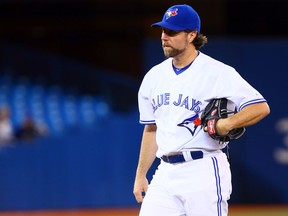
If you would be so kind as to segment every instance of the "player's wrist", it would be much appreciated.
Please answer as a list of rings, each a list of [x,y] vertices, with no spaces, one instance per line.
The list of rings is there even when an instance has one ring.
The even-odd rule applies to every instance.
[[[146,176],[147,172],[142,171],[138,170],[136,172],[136,179],[141,179],[146,178]]]
[[[219,135],[227,135],[233,128],[228,118],[222,118],[218,120],[216,126],[217,131]]]

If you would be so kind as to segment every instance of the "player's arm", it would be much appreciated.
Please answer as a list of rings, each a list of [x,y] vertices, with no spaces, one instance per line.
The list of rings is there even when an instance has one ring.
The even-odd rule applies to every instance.
[[[136,199],[138,203],[142,203],[143,199],[143,193],[147,193],[146,192],[148,188],[148,181],[146,177],[146,175],[149,169],[154,161],[156,157],[157,146],[156,141],[156,129],[157,129],[156,125],[146,125],[144,128],[142,139],[140,152],[138,166],[136,171],[136,175],[134,185],[134,192],[133,190]]]
[[[270,113],[270,109],[267,103],[265,102],[261,102],[263,103],[252,104],[242,109],[241,111],[230,117],[225,119],[220,119],[217,123],[216,128],[217,126],[217,130],[220,135],[226,135],[227,133],[233,129],[243,127],[249,126],[257,123],[258,122]]]

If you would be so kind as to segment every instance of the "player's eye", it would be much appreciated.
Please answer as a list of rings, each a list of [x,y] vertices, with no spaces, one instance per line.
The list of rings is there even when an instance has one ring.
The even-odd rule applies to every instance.
[[[162,32],[168,36],[172,37],[175,36],[181,32],[182,31],[176,31],[168,29],[163,28],[162,31]]]

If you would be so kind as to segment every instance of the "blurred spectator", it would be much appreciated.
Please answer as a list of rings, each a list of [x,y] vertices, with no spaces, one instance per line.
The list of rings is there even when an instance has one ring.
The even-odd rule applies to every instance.
[[[36,124],[32,117],[30,116],[26,116],[23,121],[23,123],[15,132],[15,137],[20,140],[25,141],[31,141],[37,138],[45,136],[48,132],[47,128],[44,124],[40,125]]]
[[[0,145],[3,146],[11,143],[14,137],[13,134],[13,129],[10,117],[10,112],[9,108],[10,107],[4,106],[0,108]]]

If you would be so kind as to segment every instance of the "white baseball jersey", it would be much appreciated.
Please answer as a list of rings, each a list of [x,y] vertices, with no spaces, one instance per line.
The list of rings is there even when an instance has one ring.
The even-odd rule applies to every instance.
[[[167,59],[161,63],[153,67],[145,76],[140,87],[138,94],[138,99],[140,115],[140,123],[145,124],[157,124],[156,141],[158,146],[157,157],[187,150],[199,150],[203,149],[208,151],[221,149],[225,147],[227,143],[219,145],[219,141],[213,140],[200,126],[196,126],[193,122],[196,118],[201,116],[201,113],[211,99],[218,98],[228,98],[228,110],[235,110],[235,107],[239,111],[248,105],[266,101],[261,94],[239,75],[239,73],[233,68],[200,52],[190,67],[183,72],[177,75],[174,71],[172,65],[172,58]]]

